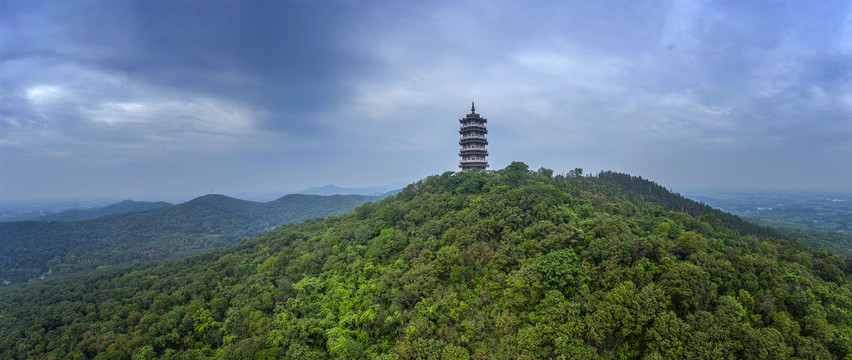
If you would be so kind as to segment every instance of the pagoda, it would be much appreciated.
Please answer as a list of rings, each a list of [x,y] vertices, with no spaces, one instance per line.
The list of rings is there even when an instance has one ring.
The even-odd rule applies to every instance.
[[[488,145],[486,124],[488,120],[475,113],[475,106],[472,101],[471,113],[467,114],[465,118],[459,119],[460,124],[460,128],[459,132],[461,136],[459,143],[461,147],[459,154],[461,158],[459,166],[463,171],[474,170],[474,169],[485,170],[488,166],[486,158],[488,154],[486,147]]]

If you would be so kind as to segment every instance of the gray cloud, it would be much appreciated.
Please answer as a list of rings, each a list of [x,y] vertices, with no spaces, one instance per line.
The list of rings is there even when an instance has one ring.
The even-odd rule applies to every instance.
[[[412,181],[429,174],[456,169],[456,120],[467,112],[467,102],[474,97],[482,114],[489,118],[492,168],[500,168],[516,159],[562,171],[576,167],[628,171],[676,187],[824,188],[846,190],[852,177],[849,112],[852,108],[852,23],[846,3],[756,3],[685,1],[580,3],[464,2],[251,2],[15,2],[0,4],[0,18],[8,30],[0,34],[0,199],[107,196],[121,197],[204,193],[214,186],[224,192],[281,191],[328,183],[351,186]]]

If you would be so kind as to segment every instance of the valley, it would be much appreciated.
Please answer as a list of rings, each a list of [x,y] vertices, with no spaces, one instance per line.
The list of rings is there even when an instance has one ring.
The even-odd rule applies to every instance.
[[[687,195],[690,199],[696,200],[739,216],[761,225],[771,226],[787,236],[794,238],[812,247],[824,248],[848,257],[852,257],[852,196],[840,193],[800,192],[774,192],[756,191],[750,192],[736,191],[697,191]]]

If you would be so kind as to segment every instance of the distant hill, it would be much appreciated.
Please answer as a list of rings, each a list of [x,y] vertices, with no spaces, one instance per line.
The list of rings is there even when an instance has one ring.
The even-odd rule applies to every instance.
[[[779,238],[784,238],[778,230],[765,226],[755,224],[733,214],[716,209],[706,204],[691,200],[678,193],[674,193],[659,184],[641,177],[610,171],[601,171],[596,176],[580,177],[576,179],[576,184],[584,184],[593,185],[592,190],[604,195],[608,200],[629,201],[640,206],[655,206],[662,207],[668,210],[682,212],[697,217],[711,215],[719,221],[722,225],[743,235],[769,236]]]
[[[302,194],[327,195],[389,195],[397,193],[406,185],[404,184],[392,184],[388,185],[356,188],[343,188],[333,185],[327,185],[319,187],[312,187],[299,192]]]
[[[127,200],[100,208],[83,210],[77,209],[64,211],[59,213],[51,214],[39,217],[34,220],[61,221],[79,221],[92,219],[104,216],[125,213],[142,212],[172,206],[173,204],[166,202],[150,202]]]
[[[339,216],[284,226],[229,247],[174,261],[140,264],[1,288],[0,298],[0,359],[662,359],[852,359],[852,260],[781,238],[758,236],[764,229],[685,198],[641,177],[606,172],[593,176],[564,176],[545,169],[530,172],[527,165],[516,162],[499,171],[448,172],[408,185],[398,194]],[[230,198],[200,198],[205,208],[247,206]]]
[[[377,196],[349,195],[324,196],[312,195],[287,195],[270,202],[255,202],[236,199],[221,195],[206,195],[182,204],[141,212],[110,215],[89,220],[72,222],[60,221],[24,221],[0,223],[0,281],[21,282],[40,277],[69,273],[101,266],[122,264],[181,256],[231,244],[283,224],[340,214],[366,202],[375,201],[381,198]]]

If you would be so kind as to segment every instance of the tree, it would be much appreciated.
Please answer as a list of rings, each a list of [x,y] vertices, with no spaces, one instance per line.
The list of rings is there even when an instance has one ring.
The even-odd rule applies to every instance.
[[[703,304],[707,297],[707,285],[708,277],[706,272],[698,266],[688,262],[683,262],[676,265],[662,276],[661,286],[666,293],[671,296],[672,304],[683,314],[687,313],[696,309]]]
[[[552,178],[554,170],[543,167],[540,167],[537,172],[539,174],[543,175],[548,178]]]
[[[541,281],[546,285],[558,289],[567,290],[571,286],[576,284],[575,276],[579,274],[578,258],[572,249],[562,249],[553,251],[536,259],[533,264],[541,274]]]
[[[579,177],[583,176],[583,169],[579,167],[569,171],[568,174],[569,177]]]
[[[518,186],[528,177],[529,173],[529,169],[528,165],[522,162],[514,161],[502,171],[505,173],[506,182],[510,185],[513,186]]]
[[[680,236],[675,240],[679,247],[683,252],[685,256],[701,251],[705,250],[707,241],[706,238],[702,235],[692,231],[688,231],[680,234]]]

